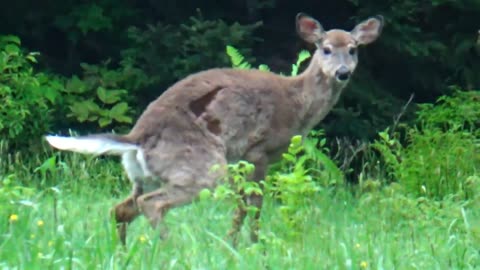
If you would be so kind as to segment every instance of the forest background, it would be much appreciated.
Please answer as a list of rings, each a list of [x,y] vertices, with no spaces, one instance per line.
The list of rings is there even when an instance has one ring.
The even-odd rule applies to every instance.
[[[181,0],[169,1],[36,1],[19,0],[0,10],[0,48],[2,55],[0,62],[0,96],[4,102],[0,108],[0,137],[8,139],[11,146],[20,147],[36,145],[41,135],[50,132],[66,132],[69,128],[84,133],[115,130],[119,132],[127,130],[147,105],[175,82],[192,73],[210,68],[231,66],[229,56],[224,52],[227,44],[237,48],[250,63],[268,65],[273,72],[288,74],[300,50],[310,48],[297,37],[294,25],[294,17],[300,10],[318,19],[326,29],[339,28],[350,30],[359,21],[376,14],[383,14],[386,22],[382,36],[373,46],[360,51],[360,64],[354,78],[337,106],[319,128],[325,129],[328,137],[346,137],[352,140],[371,140],[380,131],[391,124],[413,94],[414,96],[402,120],[409,122],[418,103],[433,102],[441,96],[452,93],[454,88],[471,90],[479,87],[480,76],[476,76],[480,63],[480,58],[475,49],[480,1],[452,1],[446,0],[424,1],[293,1],[271,0],[196,1]]]

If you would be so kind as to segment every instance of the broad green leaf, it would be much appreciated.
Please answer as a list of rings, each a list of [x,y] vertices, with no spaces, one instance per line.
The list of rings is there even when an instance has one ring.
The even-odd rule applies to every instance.
[[[46,98],[53,104],[59,95],[59,92],[55,89],[50,87],[46,87],[45,89],[44,87],[43,93],[45,97]]]
[[[98,113],[103,110],[98,106],[100,105],[96,104],[93,100],[86,100],[88,101],[83,101],[83,106],[85,106],[89,111]]]
[[[90,122],[94,122],[98,120],[99,116],[97,115],[91,115],[88,117],[88,121]]]
[[[296,135],[292,137],[291,142],[294,146],[298,146],[302,144],[302,136],[300,135]]]
[[[113,117],[123,115],[129,110],[129,107],[127,103],[126,102],[122,102],[117,104],[110,110],[110,113]]]
[[[107,118],[101,117],[103,118],[100,118],[98,122],[100,126],[100,127],[104,127],[110,124],[111,122],[112,124],[112,120],[111,118]]]
[[[104,103],[106,104],[110,104],[109,102],[109,98],[107,92],[108,91],[104,88],[100,86],[100,87],[97,88],[97,95],[100,100]]]
[[[283,153],[282,156],[283,159],[290,162],[294,163],[295,161],[295,160],[294,156],[288,153]]]
[[[18,55],[20,51],[20,49],[17,45],[11,44],[7,44],[5,47],[5,51],[9,54],[14,55]]]
[[[68,114],[69,117],[74,117],[80,122],[84,122],[88,119],[89,115],[89,112],[87,108],[83,106],[81,106],[80,102],[77,102],[70,106],[69,106],[71,113]]]
[[[99,113],[101,110],[98,105],[93,102],[92,100],[85,100],[87,101],[75,102],[70,106],[69,107],[71,111],[71,115],[70,113],[69,116],[73,116],[79,120],[81,122],[83,122],[89,119],[90,115],[93,113]]]
[[[70,93],[77,93],[79,94],[84,93],[88,90],[85,83],[81,80],[75,75],[71,78],[71,79],[67,81],[65,90]]]
[[[203,189],[199,192],[199,196],[198,194],[200,200],[203,201],[204,201],[211,198],[212,196],[212,192],[208,189]]]
[[[18,45],[21,45],[21,41],[19,37],[12,35],[8,35],[6,36],[1,36],[0,38],[0,42],[7,42],[14,43]]]
[[[55,171],[56,167],[56,156],[52,156],[42,163],[39,167],[35,168],[34,172],[40,171],[43,176],[45,176],[46,172],[48,171],[52,172]]]
[[[127,91],[123,90],[108,90],[101,86],[97,88],[97,95],[98,97],[103,103],[108,104],[113,104],[121,100],[121,96]]]
[[[114,119],[119,122],[124,123],[132,123],[132,118],[128,116],[120,115],[122,116],[115,116]]]

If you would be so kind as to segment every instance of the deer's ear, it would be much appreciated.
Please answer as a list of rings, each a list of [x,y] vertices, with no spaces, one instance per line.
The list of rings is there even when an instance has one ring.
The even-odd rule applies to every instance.
[[[376,16],[368,19],[358,24],[351,32],[352,35],[357,42],[361,45],[365,45],[370,43],[376,40],[380,36],[384,23],[384,18],[380,15]]]
[[[299,13],[296,17],[296,26],[297,32],[301,38],[310,43],[319,43],[322,39],[324,35],[324,31],[323,28],[319,22],[313,18],[303,13]]]

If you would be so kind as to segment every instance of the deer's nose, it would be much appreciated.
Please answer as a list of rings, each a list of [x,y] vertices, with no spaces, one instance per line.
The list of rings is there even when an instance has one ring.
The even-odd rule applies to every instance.
[[[341,66],[336,72],[335,75],[337,79],[337,80],[342,81],[348,80],[351,74],[350,70],[345,66]]]

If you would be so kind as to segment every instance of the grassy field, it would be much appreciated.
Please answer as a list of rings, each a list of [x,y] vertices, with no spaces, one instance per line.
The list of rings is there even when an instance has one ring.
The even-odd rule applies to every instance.
[[[91,159],[66,153],[58,163],[52,159],[36,170],[48,157],[49,153],[24,163],[21,156],[4,155],[0,165],[0,211],[0,269],[480,269],[480,199],[461,200],[453,196],[442,201],[435,201],[424,198],[411,198],[403,194],[397,185],[362,192],[358,187],[342,187],[323,189],[305,200],[302,207],[297,210],[302,218],[294,226],[281,217],[279,203],[267,195],[261,222],[261,243],[253,244],[249,242],[248,225],[241,233],[239,246],[234,250],[225,237],[230,226],[234,206],[228,201],[204,200],[170,211],[164,221],[169,237],[161,240],[142,216],[129,227],[126,247],[122,247],[115,233],[115,226],[108,214],[110,207],[128,194],[129,187],[116,159]]]

